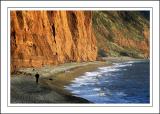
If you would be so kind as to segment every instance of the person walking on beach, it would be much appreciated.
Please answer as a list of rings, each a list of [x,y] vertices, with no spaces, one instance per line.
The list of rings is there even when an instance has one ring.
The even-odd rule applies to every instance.
[[[36,82],[38,85],[39,74],[37,73],[35,74]]]

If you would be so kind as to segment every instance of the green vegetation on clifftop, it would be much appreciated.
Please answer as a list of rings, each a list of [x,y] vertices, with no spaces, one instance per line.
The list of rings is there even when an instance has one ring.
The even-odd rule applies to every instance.
[[[104,50],[106,52],[106,56],[127,56],[139,58],[149,58],[149,12],[147,11],[94,11],[93,14],[93,25],[97,40],[97,41],[99,52],[103,52],[103,53],[99,53],[99,56],[104,55]]]

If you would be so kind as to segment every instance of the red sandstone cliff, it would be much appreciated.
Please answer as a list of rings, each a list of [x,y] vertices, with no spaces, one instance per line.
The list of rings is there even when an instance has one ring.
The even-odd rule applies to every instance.
[[[48,64],[56,64],[73,61],[91,61],[96,59],[97,53],[96,40],[92,30],[92,13],[88,11],[10,11],[11,21],[10,20],[11,27],[11,40],[10,38],[11,46],[11,70],[23,67],[39,67]]]

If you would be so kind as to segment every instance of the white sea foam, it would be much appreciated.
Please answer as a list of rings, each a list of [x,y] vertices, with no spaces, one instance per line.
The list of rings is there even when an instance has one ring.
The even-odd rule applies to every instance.
[[[103,67],[99,67],[97,71],[92,72],[88,72],[84,73],[85,74],[81,76],[72,81],[72,84],[68,85],[70,86],[65,86],[65,88],[71,91],[72,91],[73,94],[79,94],[83,93],[81,89],[81,91],[77,90],[77,89],[81,87],[84,86],[99,84],[101,83],[98,81],[99,77],[104,76],[109,76],[110,71],[111,72],[115,72],[121,70],[122,70],[122,69],[119,69],[119,68],[127,66],[131,66],[132,64],[132,62],[127,62],[129,63],[114,63],[114,65],[113,66]],[[98,95],[96,96],[101,96],[101,97],[106,95],[106,93],[105,92],[100,89],[102,88],[95,88],[92,90],[99,93],[91,95],[93,96]],[[115,94],[118,96],[124,96],[127,95],[122,92],[119,92]],[[109,82],[107,79],[105,82]],[[123,69],[124,70],[125,70],[127,69]],[[78,88],[76,89],[74,88]],[[106,74],[108,75],[105,75]],[[108,92],[107,93],[108,95]]]
[[[103,82],[110,82],[107,80],[105,81]]]
[[[100,91],[99,96],[106,96],[105,92],[101,92]]]
[[[118,68],[121,67],[132,66],[132,64],[118,64],[114,67]]]
[[[116,92],[116,95],[119,96],[126,96],[128,95],[123,92]]]
[[[81,92],[79,90],[75,90],[70,93],[77,94]]]
[[[113,67],[100,67],[99,70],[99,72],[103,73],[108,72],[113,72],[121,70],[120,69]]]
[[[93,94],[83,95],[81,96],[85,98],[95,97],[99,96],[99,93],[95,93],[97,94]]]
[[[64,88],[70,91],[74,91],[75,90],[71,87],[73,86],[64,86]]]
[[[87,83],[77,83],[79,82],[70,84],[71,87],[75,88],[80,87],[84,85],[87,85]]]
[[[123,70],[118,68],[122,67],[129,66],[133,65],[131,63],[134,61],[129,61],[131,62],[121,63],[114,63],[114,65],[112,66],[103,67],[99,67],[97,71],[92,72],[88,72],[84,73],[85,74],[81,76],[72,81],[72,84],[69,85],[74,88],[75,87],[79,87],[87,85],[92,85],[100,83],[98,81],[99,77],[104,76],[109,76],[108,72],[109,73],[110,72],[115,72],[121,70]],[[106,74],[108,75],[104,75],[104,73],[108,73]],[[126,70],[126,69],[122,69],[124,70]],[[109,81],[104,81],[107,82]]]
[[[85,75],[88,76],[96,76],[100,74],[99,72],[86,72]]]
[[[135,63],[137,61],[127,61],[129,62],[124,62],[127,63]]]
[[[136,61],[132,61],[124,62],[125,63],[132,63],[130,64],[136,63],[147,62],[145,61],[140,61],[136,60],[138,61],[134,60]]]
[[[102,89],[100,88],[94,88],[93,91],[100,91]]]
[[[111,67],[99,67],[98,69],[103,70],[105,70]]]
[[[98,81],[99,77],[104,76],[108,76],[108,73],[111,72],[119,71],[121,69],[118,69],[118,67],[122,67],[130,65],[131,64],[127,64],[117,63],[113,66],[106,67],[102,67],[98,68],[98,70],[93,72],[89,72],[83,73],[85,74],[81,76],[72,81],[72,84],[69,85],[74,88],[77,87],[79,87],[87,85],[91,85],[98,84],[100,83]],[[104,73],[107,72],[107,75],[102,74]],[[107,82],[109,81],[104,81]]]

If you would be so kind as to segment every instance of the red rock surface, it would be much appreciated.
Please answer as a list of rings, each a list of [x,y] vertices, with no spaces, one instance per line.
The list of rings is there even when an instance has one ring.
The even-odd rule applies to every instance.
[[[140,51],[143,55],[144,58],[149,58],[150,55],[148,54],[150,53],[149,50],[150,46],[149,45],[149,36],[150,38],[149,28],[147,27],[145,27],[142,32],[142,34],[144,38],[142,41],[137,41],[133,39],[135,38],[131,38],[134,36],[126,37],[128,38],[124,37],[123,32],[118,31],[120,32],[113,31],[115,34],[117,38],[116,38],[115,42],[119,45],[126,48],[134,48],[140,50]]]
[[[11,27],[10,31],[11,37],[10,41],[11,43],[11,71],[23,67],[40,67],[44,65],[51,64],[55,65],[56,64],[74,61],[79,61],[77,62],[85,61],[89,61],[96,60],[97,54],[96,38],[95,37],[92,30],[92,13],[88,11],[10,11],[11,21],[10,20]]]

